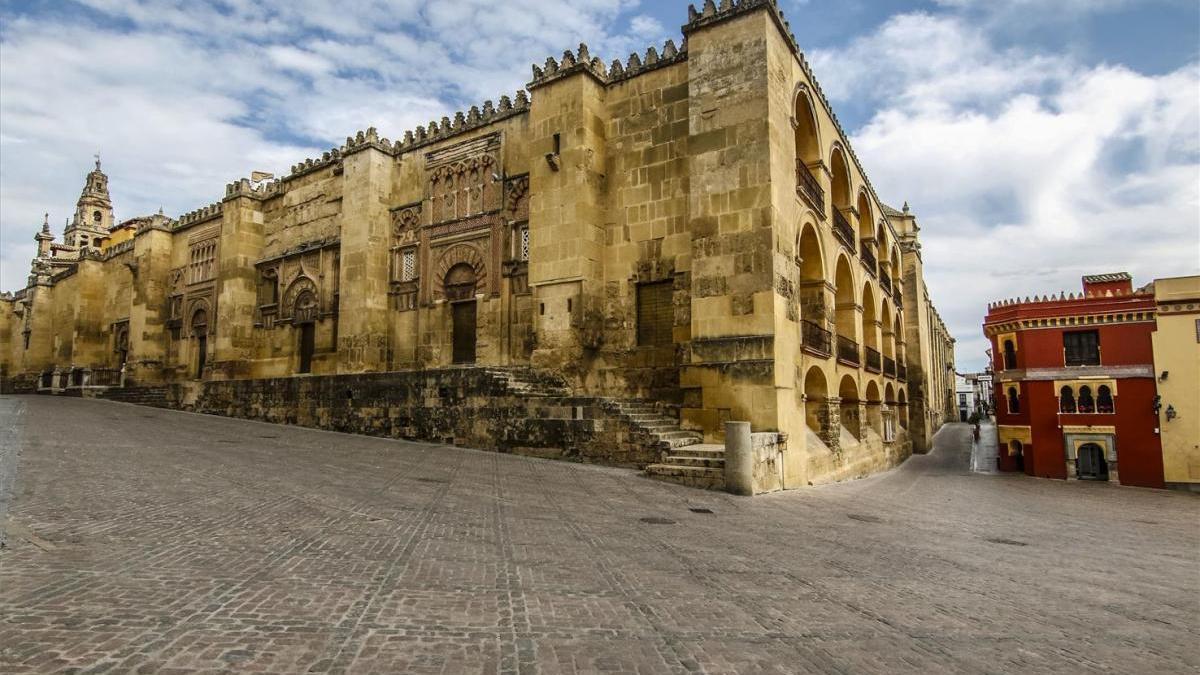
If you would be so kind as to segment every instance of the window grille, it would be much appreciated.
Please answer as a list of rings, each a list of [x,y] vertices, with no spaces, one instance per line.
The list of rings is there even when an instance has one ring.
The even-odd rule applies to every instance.
[[[415,249],[408,249],[402,252],[402,260],[401,281],[413,281],[416,277],[416,253]]]
[[[530,238],[528,225],[519,228],[519,240],[518,259],[524,261],[529,261]]]
[[[1098,387],[1097,396],[1097,412],[1103,414],[1110,414],[1114,413],[1114,403],[1110,387],[1106,385],[1102,385]]]
[[[1098,332],[1094,331],[1076,331],[1063,333],[1065,366],[1100,365],[1100,350]]]

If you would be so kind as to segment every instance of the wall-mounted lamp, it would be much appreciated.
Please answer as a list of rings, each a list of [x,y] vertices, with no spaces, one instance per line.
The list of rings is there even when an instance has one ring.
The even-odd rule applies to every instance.
[[[1161,375],[1160,376],[1160,381],[1165,381],[1167,380],[1169,375],[1169,371],[1162,371]]]
[[[1166,411],[1166,417],[1167,421],[1171,421],[1177,417],[1177,413],[1172,405],[1168,405]]]

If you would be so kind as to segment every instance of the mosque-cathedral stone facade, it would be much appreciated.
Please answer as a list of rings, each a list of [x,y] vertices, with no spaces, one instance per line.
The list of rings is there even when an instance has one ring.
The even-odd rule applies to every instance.
[[[725,422],[743,420],[772,438],[758,441],[768,490],[831,481],[881,470],[929,447],[934,430],[953,413],[953,343],[925,290],[917,221],[907,207],[892,210],[878,198],[773,0],[726,1],[690,10],[683,40],[607,66],[582,46],[534,68],[528,90],[418,128],[391,142],[371,128],[278,179],[233,181],[218,202],[173,219],[160,214],[114,224],[106,177],[97,161],[60,245],[45,225],[26,289],[0,298],[0,371],[6,390],[99,391],[213,412],[384,435],[422,438],[625,465],[649,465],[698,485],[718,473],[720,458],[685,448],[721,441]]]

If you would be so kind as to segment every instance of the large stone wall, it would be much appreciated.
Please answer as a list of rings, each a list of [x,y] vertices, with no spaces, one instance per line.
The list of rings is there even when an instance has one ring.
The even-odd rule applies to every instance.
[[[600,398],[564,396],[529,396],[512,391],[501,379],[480,368],[450,368],[408,372],[319,376],[172,384],[167,389],[167,401],[174,407],[191,411],[358,434],[444,443],[479,449],[638,468],[658,460],[658,449],[627,422],[612,414]]]
[[[791,439],[779,459],[782,483],[793,486],[843,477],[891,464],[908,451],[903,430],[896,441],[841,443],[847,425],[878,428],[878,411],[889,407],[903,426],[911,421],[918,449],[940,421],[941,394],[953,347],[924,290],[914,220],[896,219],[878,198],[774,1],[744,0],[738,3],[706,3],[688,15],[683,39],[606,66],[583,46],[534,67],[528,91],[417,127],[393,143],[371,128],[268,182],[232,181],[218,201],[172,220],[162,215],[138,220],[130,242],[43,275],[36,260],[31,285],[20,297],[0,299],[0,378],[30,382],[44,371],[118,368],[117,329],[129,331],[125,381],[142,385],[223,380],[204,401],[268,396],[239,381],[273,382],[282,399],[234,413],[274,417],[307,408],[310,395],[329,409],[304,414],[315,425],[350,424],[369,434],[406,428],[408,412],[352,420],[309,375],[371,377],[369,373],[443,369],[457,361],[455,316],[467,327],[477,365],[538,367],[564,378],[579,396],[653,399],[680,411],[684,427],[720,442],[726,420],[750,420],[755,431],[779,432]],[[894,364],[908,359],[909,378],[842,359],[805,341],[812,328],[874,348]],[[487,448],[511,430],[507,422],[485,433],[456,428],[447,434]],[[656,336],[639,341],[639,287],[658,283],[647,296]],[[803,164],[823,197],[802,196],[796,168]],[[530,416],[546,428],[576,435],[559,415]],[[662,339],[662,307],[668,307],[670,339]],[[405,394],[398,409],[410,410],[419,396]],[[821,416],[833,400],[848,413]],[[826,440],[808,449],[809,430]]]

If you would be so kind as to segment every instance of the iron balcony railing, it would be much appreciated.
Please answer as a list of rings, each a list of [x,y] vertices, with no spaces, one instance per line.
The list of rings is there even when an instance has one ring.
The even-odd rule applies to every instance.
[[[894,359],[890,357],[884,356],[883,359],[883,372],[885,376],[895,378],[897,373],[897,365]]]
[[[864,264],[871,273],[874,274],[877,268],[877,259],[873,250],[870,244],[865,241],[860,244],[860,256]]]
[[[905,363],[901,362],[897,364],[897,379],[903,382],[907,382],[907,368]]]
[[[811,320],[802,320],[801,326],[802,332],[802,344],[807,350],[820,356],[827,357],[831,355],[831,341],[832,333]]]
[[[839,361],[850,365],[859,366],[861,363],[859,347],[858,343],[850,338],[841,335],[837,335],[837,357]]]
[[[890,275],[886,271],[881,269],[879,272],[879,279],[881,288],[887,295],[892,295],[893,291],[892,282]]]
[[[802,160],[797,160],[797,192],[810,203],[817,212],[823,214],[825,206],[823,189],[811,171]]]
[[[877,350],[868,346],[865,349],[865,369],[871,372],[880,373],[881,371],[881,353]]]
[[[119,369],[92,369],[88,377],[87,384],[90,386],[95,386],[116,387],[121,385],[121,377],[122,371]]]
[[[833,211],[833,231],[836,237],[852,251],[854,250],[854,231],[845,217],[836,207]]]

